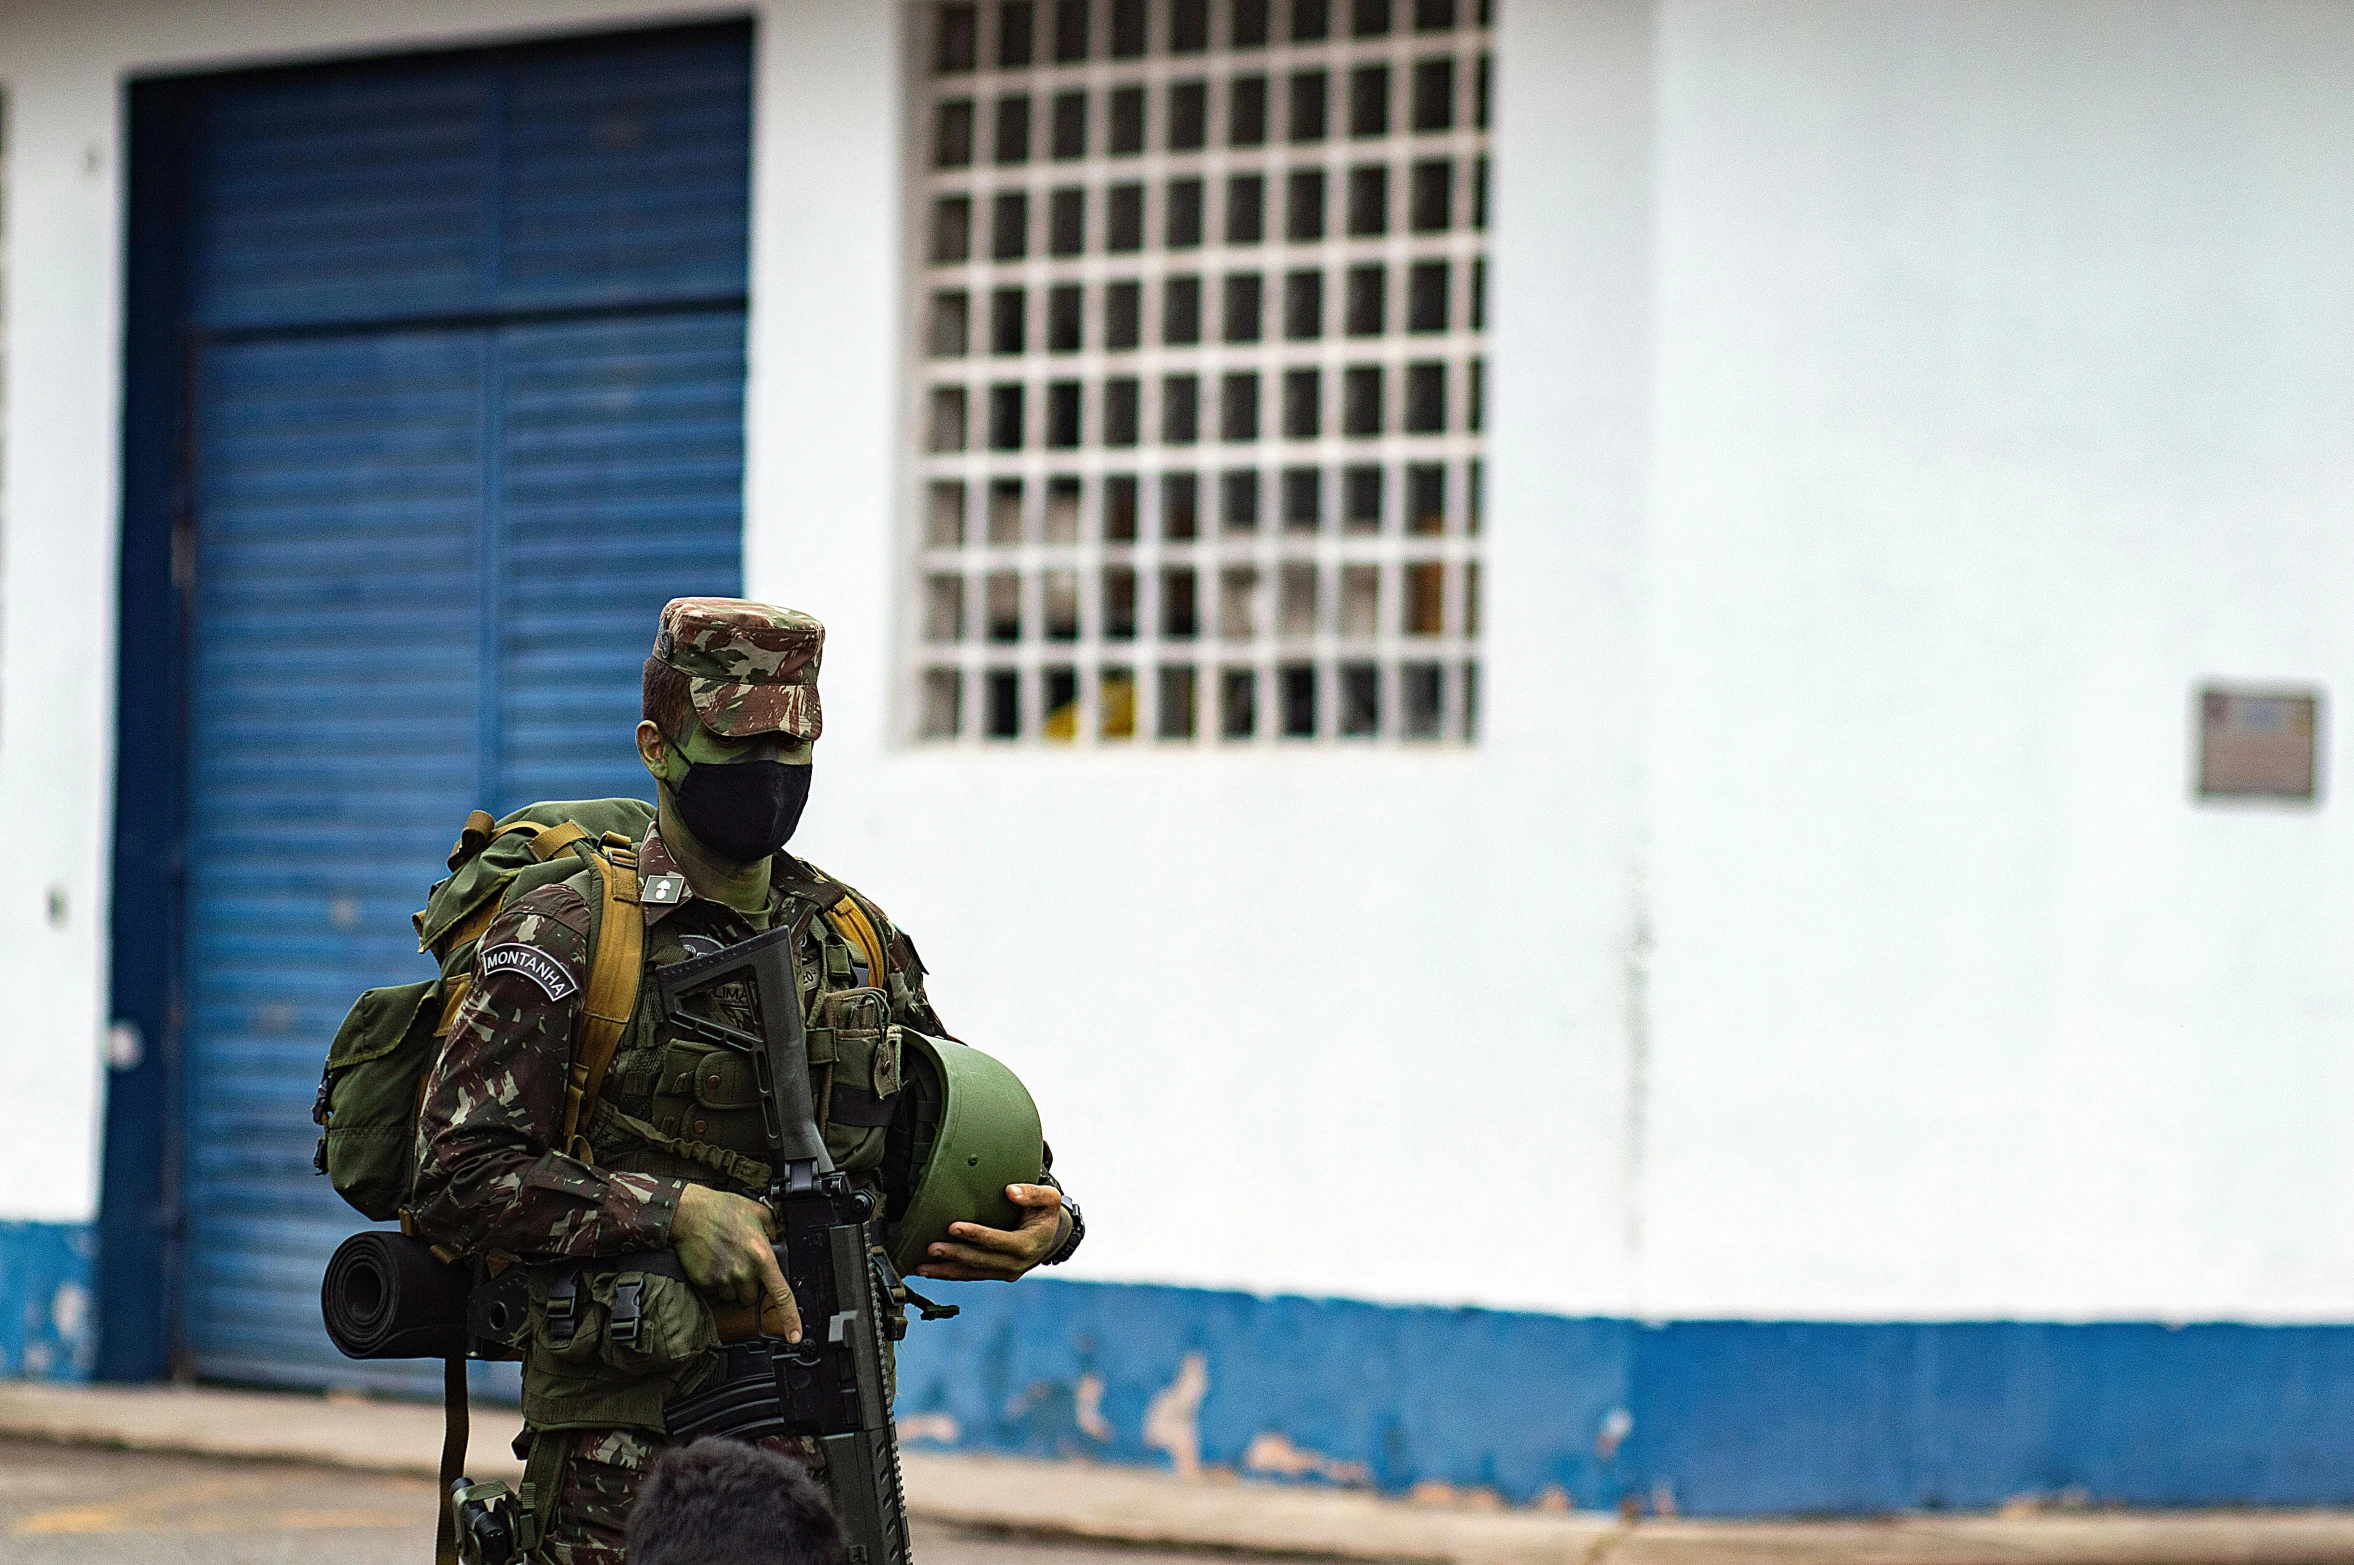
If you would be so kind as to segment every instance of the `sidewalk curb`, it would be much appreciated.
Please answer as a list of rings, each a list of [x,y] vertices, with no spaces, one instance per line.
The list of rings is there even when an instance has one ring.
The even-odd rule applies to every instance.
[[[1357,1491],[1240,1481],[1227,1474],[1189,1481],[1158,1471],[976,1454],[911,1451],[903,1458],[910,1510],[918,1519],[1016,1540],[1101,1543],[1374,1565],[2354,1565],[2354,1512],[2047,1513],[2027,1516],[1923,1516],[1815,1522],[1622,1521],[1592,1513],[1484,1510],[1416,1504]],[[441,1409],[429,1404],[180,1386],[107,1386],[0,1381],[0,1437],[433,1477],[441,1438]],[[479,1479],[520,1477],[507,1443],[519,1417],[511,1406],[476,1404],[468,1470]]]

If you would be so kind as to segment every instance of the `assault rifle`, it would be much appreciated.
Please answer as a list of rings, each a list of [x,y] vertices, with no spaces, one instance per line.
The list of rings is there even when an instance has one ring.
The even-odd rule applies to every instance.
[[[798,1345],[765,1335],[725,1346],[726,1370],[712,1385],[667,1405],[664,1420],[677,1440],[707,1435],[750,1442],[778,1435],[813,1438],[824,1463],[823,1477],[843,1528],[850,1565],[911,1565],[907,1517],[884,1364],[885,1339],[904,1327],[889,1263],[869,1238],[878,1203],[833,1166],[814,1114],[791,927],[781,927],[711,954],[656,969],[662,1004],[679,1031],[751,1055],[773,1172],[766,1198],[778,1221],[778,1261],[799,1306],[804,1335]],[[681,1002],[730,983],[748,987],[757,1009],[758,1034],[686,1010]]]

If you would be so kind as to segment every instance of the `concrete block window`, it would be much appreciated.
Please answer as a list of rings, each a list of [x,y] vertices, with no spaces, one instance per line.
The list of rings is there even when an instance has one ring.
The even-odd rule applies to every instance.
[[[908,513],[912,519],[904,656],[909,734],[925,743],[1407,745],[1470,741],[1477,730],[1492,15],[1487,0],[995,0],[918,6],[910,33]]]

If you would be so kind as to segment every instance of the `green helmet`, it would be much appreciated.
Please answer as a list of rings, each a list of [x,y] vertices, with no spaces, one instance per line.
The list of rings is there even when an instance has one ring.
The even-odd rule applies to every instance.
[[[907,1099],[893,1125],[884,1173],[892,1198],[887,1243],[893,1264],[903,1272],[914,1272],[929,1245],[946,1238],[950,1223],[970,1222],[1007,1230],[1018,1226],[1023,1213],[1004,1194],[1007,1184],[1037,1182],[1045,1162],[1041,1120],[1033,1100],[1014,1073],[993,1057],[962,1043],[908,1031],[902,1032],[902,1091]]]

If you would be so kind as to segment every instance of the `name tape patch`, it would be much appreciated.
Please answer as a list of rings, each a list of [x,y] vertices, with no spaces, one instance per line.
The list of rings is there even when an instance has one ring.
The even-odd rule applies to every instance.
[[[499,972],[512,972],[530,980],[544,991],[550,1001],[560,1001],[576,991],[579,983],[567,967],[541,950],[522,945],[502,945],[480,953],[476,968],[478,980],[485,981]]]

